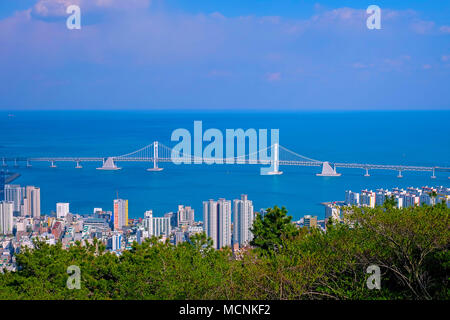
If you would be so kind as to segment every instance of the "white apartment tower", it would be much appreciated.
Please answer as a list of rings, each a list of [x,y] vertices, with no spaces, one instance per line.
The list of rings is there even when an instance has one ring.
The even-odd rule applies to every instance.
[[[66,216],[69,212],[69,203],[58,203],[57,202],[56,207],[57,218],[65,218]]]
[[[217,212],[217,202],[211,199],[208,201],[204,201],[203,204],[203,214],[204,230],[207,236],[210,237],[213,241],[213,247],[217,248],[218,221]]]
[[[4,187],[4,197],[5,201],[8,201],[13,202],[13,208],[14,212],[20,212],[22,203],[25,196],[25,188],[24,188],[19,185],[12,185],[6,184]]]
[[[7,235],[12,234],[13,230],[13,220],[14,202],[10,201],[4,201],[0,202],[0,234],[5,235]]]
[[[145,211],[143,225],[144,223],[144,229],[147,233],[149,237],[155,236],[156,237],[163,236],[169,237],[170,235],[171,230],[170,217],[153,217],[153,215],[152,211],[153,210]]]
[[[193,225],[194,223],[194,210],[189,206],[178,205],[177,217],[177,221],[178,227],[180,227],[184,225]]]
[[[234,200],[233,207],[234,214],[233,239],[233,244],[239,244],[240,247],[242,247],[249,244],[253,237],[251,230],[253,224],[254,218],[253,204],[252,201],[248,200],[247,195],[243,194],[240,200],[238,199]]]
[[[355,192],[350,191],[352,190],[348,190],[346,191],[345,192],[345,204],[353,206],[353,205],[358,206],[360,205],[360,194]]]
[[[211,238],[213,242],[213,247],[217,249],[228,246],[231,246],[231,201],[222,198],[217,201],[211,200],[203,202],[204,227],[206,232],[207,236]]]
[[[27,186],[26,189],[26,195],[27,203],[26,207],[24,204],[24,210],[25,215],[30,216],[35,218],[39,218],[41,213],[40,206],[40,188],[39,188],[32,186]]]

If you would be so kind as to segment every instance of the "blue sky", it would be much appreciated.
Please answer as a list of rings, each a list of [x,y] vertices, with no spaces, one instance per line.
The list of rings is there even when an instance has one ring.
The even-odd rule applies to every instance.
[[[0,5],[0,110],[34,109],[171,109],[238,110],[373,110],[450,109],[450,1],[379,1],[225,0],[1,0]],[[367,30],[365,8],[372,4],[380,5],[382,12],[382,30]],[[71,4],[81,5],[82,30],[67,30],[65,8]]]

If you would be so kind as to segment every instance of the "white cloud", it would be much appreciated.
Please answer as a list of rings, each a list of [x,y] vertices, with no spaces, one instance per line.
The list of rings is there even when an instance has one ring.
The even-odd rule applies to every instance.
[[[364,64],[359,62],[358,62],[355,63],[351,66],[356,69],[363,69],[368,67]]]
[[[267,81],[272,82],[280,81],[281,79],[281,72],[276,72],[272,73],[268,73],[266,76]]]
[[[440,29],[441,32],[443,33],[450,34],[450,26],[441,26]]]
[[[77,5],[81,7],[82,12],[87,11],[87,12],[95,10],[110,9],[119,9],[123,10],[130,9],[143,9],[149,7],[151,0],[40,0],[32,7],[32,14],[35,16],[45,18],[66,16],[66,8],[71,5]]]
[[[432,31],[435,25],[435,23],[431,21],[425,21],[419,20],[421,21],[417,21],[411,24],[411,27],[414,32],[420,34],[426,34]]]

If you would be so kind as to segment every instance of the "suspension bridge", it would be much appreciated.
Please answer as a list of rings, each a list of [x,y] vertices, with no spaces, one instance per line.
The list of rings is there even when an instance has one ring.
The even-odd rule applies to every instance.
[[[21,163],[26,163],[26,167],[31,167],[33,162],[48,162],[52,168],[55,168],[57,162],[73,162],[76,169],[82,169],[82,162],[100,162],[101,166],[96,169],[101,170],[120,170],[121,168],[117,164],[124,162],[150,162],[153,166],[147,169],[149,171],[161,171],[164,169],[158,163],[172,162],[182,164],[193,163],[222,164],[251,164],[270,165],[272,170],[267,172],[268,175],[278,175],[283,173],[279,170],[280,166],[298,166],[321,167],[321,172],[316,174],[318,176],[339,176],[342,174],[337,172],[337,168],[351,168],[362,169],[365,176],[370,176],[369,170],[390,170],[397,171],[399,178],[403,177],[402,173],[406,171],[414,171],[431,172],[431,178],[436,178],[436,172],[450,172],[450,167],[429,166],[392,165],[378,164],[356,163],[343,163],[317,160],[301,155],[282,146],[276,143],[263,149],[245,155],[225,158],[222,156],[206,157],[183,153],[156,141],[136,151],[117,156],[97,157],[7,157],[0,158],[1,166],[6,167],[12,163],[16,168]],[[270,150],[270,158],[268,155]]]

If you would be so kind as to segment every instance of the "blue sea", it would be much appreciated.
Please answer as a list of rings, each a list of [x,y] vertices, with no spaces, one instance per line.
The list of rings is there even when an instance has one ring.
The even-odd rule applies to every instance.
[[[381,164],[394,164],[450,167],[450,111],[376,112],[199,112],[172,111],[18,111],[0,112],[0,156],[25,157],[68,156],[81,157],[116,156],[136,150],[157,140],[170,147],[176,145],[170,139],[173,129],[184,128],[193,132],[193,120],[202,120],[204,130],[211,128],[226,129],[279,129],[281,145],[299,154],[324,161]],[[362,169],[338,169],[342,177],[316,177],[319,167],[280,167],[284,174],[279,176],[260,176],[260,165],[177,165],[162,162],[163,172],[148,172],[149,163],[120,163],[121,171],[100,171],[95,169],[100,163],[83,163],[83,169],[75,169],[75,163],[57,163],[57,168],[49,168],[48,163],[34,163],[31,169],[22,165],[16,169],[11,162],[8,170],[21,173],[21,177],[13,183],[24,185],[33,185],[41,187],[41,206],[43,215],[55,210],[56,202],[69,202],[71,211],[82,214],[91,213],[96,206],[111,211],[115,196],[129,200],[129,217],[134,218],[143,217],[145,211],[151,209],[157,216],[177,209],[178,204],[193,206],[197,220],[202,220],[202,201],[216,198],[237,199],[243,193],[247,194],[257,210],[277,205],[286,207],[295,220],[307,214],[317,215],[320,219],[324,217],[322,202],[343,200],[345,190],[353,190],[432,185],[450,186],[449,173],[437,173],[437,179],[431,179],[428,172],[403,172],[404,179],[397,178],[397,172],[372,170],[370,177],[365,177]]]

